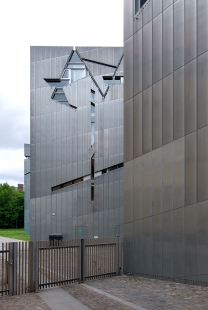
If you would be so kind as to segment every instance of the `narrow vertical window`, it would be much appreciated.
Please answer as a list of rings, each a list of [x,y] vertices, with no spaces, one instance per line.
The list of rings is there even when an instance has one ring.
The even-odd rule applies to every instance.
[[[135,14],[139,11],[140,7],[140,0],[135,0]]]
[[[92,147],[95,141],[95,123],[93,122],[91,122],[91,145]]]
[[[95,107],[94,103],[91,103],[91,145],[92,147],[95,141]]]
[[[94,153],[91,159],[91,201],[93,202],[94,200]]]
[[[93,102],[95,99],[95,91],[91,89],[91,98]]]

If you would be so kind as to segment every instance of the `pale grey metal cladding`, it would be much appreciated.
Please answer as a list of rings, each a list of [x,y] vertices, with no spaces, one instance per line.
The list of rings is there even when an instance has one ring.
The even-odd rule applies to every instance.
[[[207,264],[208,250],[207,243],[208,193],[207,189],[208,179],[208,74],[208,4],[206,0],[149,0],[134,17],[134,1],[125,0],[124,37],[124,72],[125,76],[124,95],[124,267],[125,273],[130,273],[193,284],[207,285],[208,281]]]
[[[85,176],[91,176],[91,158],[95,150],[95,171],[99,171],[105,168],[119,164],[123,162],[123,84],[111,86],[104,101],[96,86],[90,76],[62,88],[69,103],[55,101],[50,98],[56,86],[50,86],[43,78],[60,78],[68,58],[72,51],[72,47],[31,47],[31,193],[31,240],[47,240],[50,233],[63,233],[64,239],[94,237],[92,236],[107,237],[123,234],[123,177],[122,168],[107,174],[96,178],[95,185],[95,203],[91,203],[91,181],[86,181],[52,192],[51,187]],[[123,53],[123,47],[76,47],[82,58],[101,63],[101,65],[85,60],[86,64],[104,94],[107,86],[103,80],[102,75],[112,75]],[[95,103],[96,114],[95,125],[95,146],[91,149],[91,101]],[[115,187],[116,199],[111,189],[107,191],[108,182]],[[117,75],[123,75],[123,62],[121,62]],[[91,89],[96,93],[92,99]],[[103,200],[100,198],[103,189]],[[68,103],[76,108],[69,107]],[[110,64],[110,67],[103,64]],[[99,179],[99,186],[96,185]]]

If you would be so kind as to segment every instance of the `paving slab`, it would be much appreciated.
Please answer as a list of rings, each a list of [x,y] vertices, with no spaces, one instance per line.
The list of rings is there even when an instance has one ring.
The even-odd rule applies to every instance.
[[[90,309],[72,296],[66,292],[66,291],[59,287],[55,287],[53,288],[45,289],[37,294],[42,298],[42,299],[51,309],[52,310],[85,310]]]

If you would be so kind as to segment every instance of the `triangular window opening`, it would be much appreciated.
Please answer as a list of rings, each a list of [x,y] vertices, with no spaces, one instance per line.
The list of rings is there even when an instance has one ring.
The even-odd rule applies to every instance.
[[[56,101],[63,102],[68,102],[68,101],[63,90],[63,88],[56,88],[53,93],[52,95],[52,99]]]
[[[87,76],[87,71],[84,64],[83,63],[80,59],[76,52],[77,51],[74,51],[72,56],[68,62],[67,61],[66,67],[63,72],[62,75],[61,80],[67,80],[69,83],[70,84],[74,82]]]

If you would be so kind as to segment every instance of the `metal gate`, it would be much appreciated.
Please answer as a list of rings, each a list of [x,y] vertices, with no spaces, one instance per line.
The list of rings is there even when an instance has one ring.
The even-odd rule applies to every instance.
[[[94,278],[118,275],[122,272],[122,238],[108,238],[106,239],[83,239],[77,240],[55,241],[52,246],[49,241],[31,242],[19,242],[2,244],[2,248],[0,248],[0,295],[17,295],[32,292],[36,292],[40,289],[75,282],[83,282]]]

